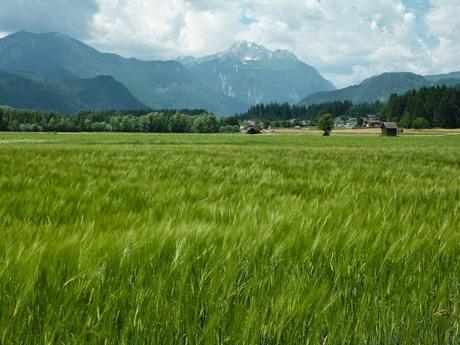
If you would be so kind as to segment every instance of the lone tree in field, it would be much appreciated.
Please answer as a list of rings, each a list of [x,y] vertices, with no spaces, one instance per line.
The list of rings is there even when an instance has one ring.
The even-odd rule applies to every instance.
[[[324,136],[329,136],[331,132],[334,127],[334,124],[333,119],[331,114],[326,114],[322,116],[321,117],[318,122],[317,127],[324,132],[323,135]]]

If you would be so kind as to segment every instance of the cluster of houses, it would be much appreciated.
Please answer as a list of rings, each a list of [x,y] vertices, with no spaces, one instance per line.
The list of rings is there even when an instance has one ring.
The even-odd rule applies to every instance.
[[[360,127],[369,128],[381,128],[383,136],[397,136],[399,132],[397,124],[394,122],[384,122],[380,120],[377,116],[373,115],[368,115],[360,118],[350,118],[346,119],[341,116],[334,118],[334,128],[356,128]],[[242,133],[253,134],[257,134],[261,132],[257,125],[256,121],[250,120],[246,120],[240,124],[240,130]],[[308,126],[308,123],[305,121],[292,119],[288,121],[293,128],[300,128]],[[271,128],[267,130],[263,130],[264,132],[269,131],[274,132],[275,130]]]
[[[339,128],[355,128],[359,127],[370,128],[381,128],[382,135],[387,136],[397,136],[399,131],[396,122],[384,122],[374,115],[368,115],[359,119],[355,118],[350,118],[345,120],[343,117],[339,116],[334,119],[334,127]]]
[[[337,128],[356,128],[358,125],[358,120],[355,118],[344,119],[344,117],[340,116],[335,118],[334,119],[334,127]]]
[[[375,115],[368,115],[358,119],[353,117],[346,119],[342,116],[339,116],[334,119],[334,127],[339,128],[355,128],[359,127],[372,128],[381,128],[383,122],[378,119]]]

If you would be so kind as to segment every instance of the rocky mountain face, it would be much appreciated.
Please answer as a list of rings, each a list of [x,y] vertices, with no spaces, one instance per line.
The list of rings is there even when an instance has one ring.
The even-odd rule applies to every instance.
[[[234,44],[231,48],[223,52],[200,58],[186,58],[180,61],[190,70],[192,76],[208,87],[219,91],[225,96],[241,100],[249,106],[260,103],[281,102],[297,103],[301,98],[314,92],[335,90],[334,85],[325,79],[312,67],[302,62],[291,52],[284,50],[277,50],[273,51],[252,42],[240,42]]]

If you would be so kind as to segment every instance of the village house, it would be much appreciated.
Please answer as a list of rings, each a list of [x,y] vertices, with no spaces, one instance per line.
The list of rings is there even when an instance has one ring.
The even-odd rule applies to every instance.
[[[362,118],[363,120],[363,126],[369,128],[379,128],[382,126],[382,122],[374,115],[367,115],[366,117]]]
[[[358,122],[356,118],[351,118],[346,121],[345,126],[347,128],[356,128],[358,124]]]
[[[345,120],[344,122],[343,117],[339,116],[337,117],[335,117],[333,121],[334,123],[334,127],[337,128],[341,128],[345,127]]]

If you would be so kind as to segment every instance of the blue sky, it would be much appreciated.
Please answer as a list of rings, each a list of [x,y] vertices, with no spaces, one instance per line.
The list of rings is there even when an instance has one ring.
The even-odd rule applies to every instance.
[[[312,0],[134,0],[0,0],[0,35],[20,30],[39,32],[58,31],[78,38],[102,50],[145,59],[166,59],[188,55],[200,56],[227,49],[235,41],[250,40],[274,49],[278,48],[290,50],[307,63],[312,65],[339,87],[357,83],[370,76],[388,71],[410,71],[423,74],[443,73],[460,69],[460,0]]]
[[[431,5],[429,0],[404,0],[403,3],[408,7],[422,12],[422,13],[426,11],[430,8]]]
[[[424,16],[430,11],[431,7],[431,2],[428,0],[404,0],[403,3],[408,9],[416,14],[417,22],[417,33],[426,40],[428,44],[432,47],[438,43],[435,37],[431,37],[427,31],[426,25],[424,21]]]

